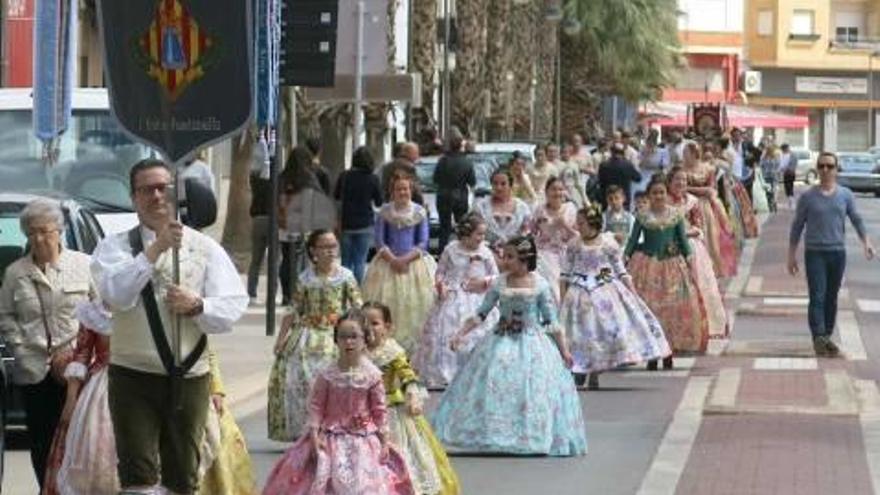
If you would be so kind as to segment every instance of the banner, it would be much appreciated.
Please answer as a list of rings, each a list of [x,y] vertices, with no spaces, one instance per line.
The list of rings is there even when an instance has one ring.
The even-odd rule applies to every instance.
[[[98,14],[104,49],[105,73],[113,114],[124,129],[136,139],[157,149],[172,163],[181,163],[199,149],[237,134],[250,122],[253,108],[253,45],[251,37],[251,2],[238,0],[98,0]]]

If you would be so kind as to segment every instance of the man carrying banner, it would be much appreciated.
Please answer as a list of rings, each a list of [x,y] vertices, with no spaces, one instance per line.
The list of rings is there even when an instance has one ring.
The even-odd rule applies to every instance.
[[[101,298],[113,311],[113,331],[109,377],[109,401],[118,454],[118,474],[123,493],[154,493],[159,485],[173,494],[189,495],[198,489],[199,449],[205,427],[210,384],[206,334],[229,333],[248,305],[248,297],[235,267],[225,251],[212,239],[175,221],[170,191],[174,183],[170,168],[162,160],[146,159],[134,165],[130,173],[131,195],[140,223],[135,229],[103,239],[94,252],[92,270]],[[172,254],[174,247],[179,250],[180,285],[174,285]],[[177,317],[180,355],[176,357],[171,349],[177,348],[171,329]]]

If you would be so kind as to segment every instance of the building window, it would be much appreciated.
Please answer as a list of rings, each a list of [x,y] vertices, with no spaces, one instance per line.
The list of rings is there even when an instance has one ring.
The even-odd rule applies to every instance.
[[[806,36],[814,34],[814,12],[811,10],[795,10],[791,20],[790,34],[797,36]]]
[[[856,27],[849,27],[839,26],[836,27],[835,40],[839,42],[850,43],[858,41],[859,37],[859,29]]]
[[[772,36],[774,32],[773,25],[773,10],[762,10],[758,12],[757,32],[759,36]]]

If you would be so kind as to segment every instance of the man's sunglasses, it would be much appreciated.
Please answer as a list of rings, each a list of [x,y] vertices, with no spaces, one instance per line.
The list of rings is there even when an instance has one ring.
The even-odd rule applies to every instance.
[[[817,169],[820,170],[832,170],[837,168],[838,167],[834,164],[817,164]]]

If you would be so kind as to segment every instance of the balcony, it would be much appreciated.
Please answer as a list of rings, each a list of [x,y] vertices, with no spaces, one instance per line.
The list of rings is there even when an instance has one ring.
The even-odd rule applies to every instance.
[[[873,51],[880,50],[880,37],[873,37],[845,35],[835,35],[829,42],[829,49],[835,51],[851,51],[849,50],[862,51],[871,50]]]

